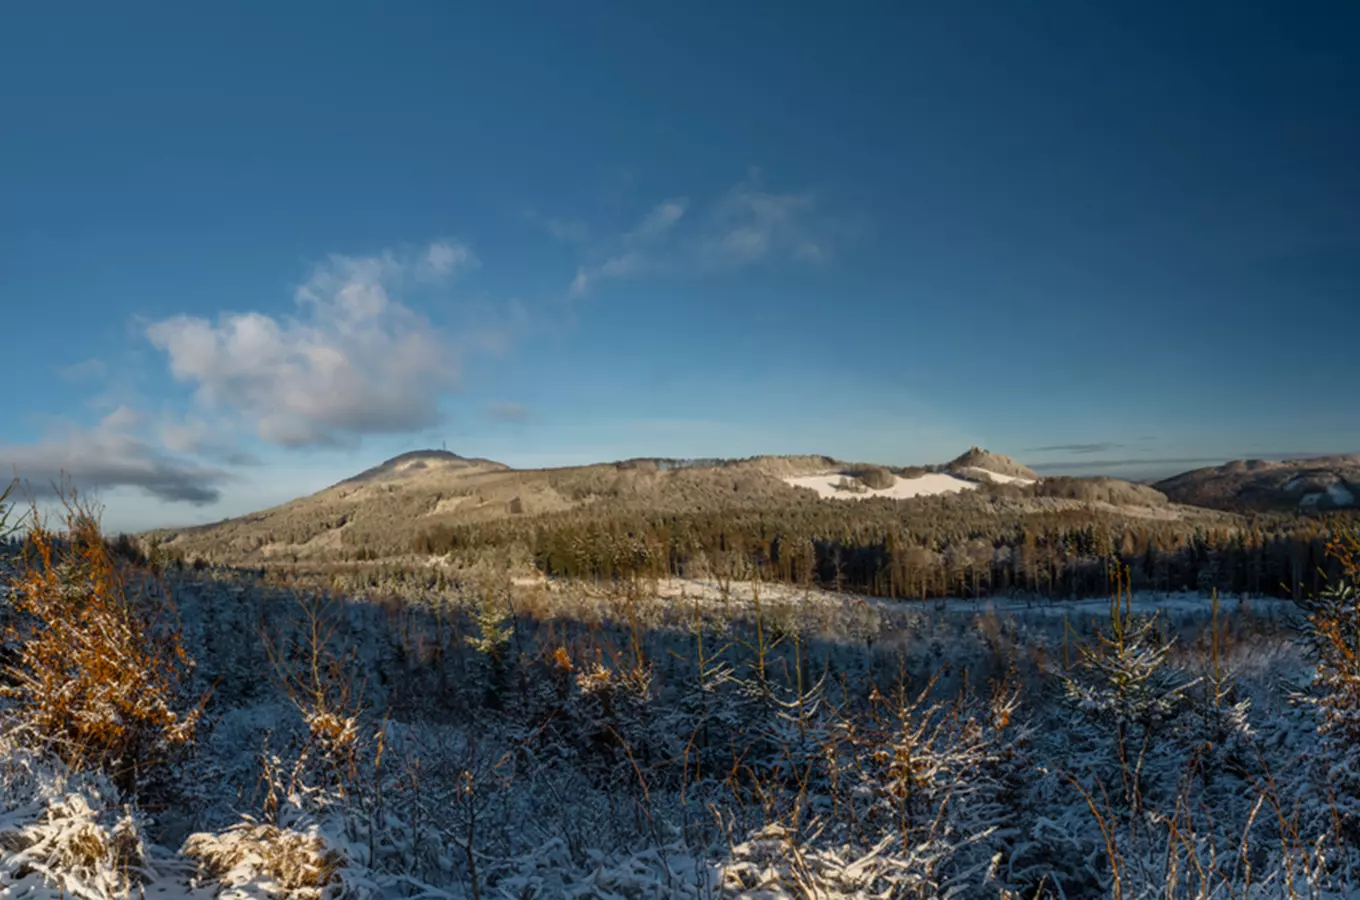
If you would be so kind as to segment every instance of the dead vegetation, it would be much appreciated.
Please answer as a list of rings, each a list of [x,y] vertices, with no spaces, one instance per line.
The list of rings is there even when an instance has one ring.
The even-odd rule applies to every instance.
[[[320,836],[247,820],[220,834],[197,834],[189,837],[182,852],[199,863],[201,877],[231,888],[258,883],[268,892],[299,900],[318,900],[327,894],[327,889],[339,887],[341,869],[348,863],[343,853],[327,844]]]
[[[12,701],[17,726],[75,770],[102,770],[123,790],[131,793],[175,760],[177,754],[193,742],[204,704],[184,695],[184,680],[191,663],[179,642],[179,626],[167,596],[148,582],[132,586],[128,582],[145,576],[118,564],[100,532],[94,513],[72,496],[66,504],[66,528],[59,535],[37,521],[36,507],[24,546],[20,573],[14,583],[6,641],[13,650],[4,667],[5,682],[0,695]]]

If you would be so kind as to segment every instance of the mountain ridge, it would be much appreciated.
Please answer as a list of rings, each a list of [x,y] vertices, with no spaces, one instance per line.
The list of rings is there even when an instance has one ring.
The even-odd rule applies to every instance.
[[[781,510],[790,515],[806,515],[817,504],[862,500],[874,503],[916,503],[937,511],[958,503],[975,510],[998,504],[1016,514],[1079,510],[1165,519],[1200,515],[1189,507],[1178,507],[1157,489],[1110,478],[1041,477],[1012,458],[974,447],[945,464],[899,467],[841,461],[826,455],[765,455],[736,459],[639,458],[566,467],[518,469],[494,460],[464,457],[446,450],[414,450],[399,454],[319,491],[270,508],[209,524],[144,532],[141,537],[192,557],[256,564],[274,559],[369,559],[410,553],[418,535],[434,527],[475,526],[590,510],[593,516],[645,514],[704,515]]]
[[[1220,465],[1197,468],[1162,480],[1151,485],[1174,501],[1230,511],[1322,511],[1334,509],[1353,509],[1360,505],[1360,454],[1343,454],[1283,460],[1246,459],[1233,460]]]

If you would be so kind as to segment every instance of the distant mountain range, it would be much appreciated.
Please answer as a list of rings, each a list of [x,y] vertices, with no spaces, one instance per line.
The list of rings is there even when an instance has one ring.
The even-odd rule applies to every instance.
[[[516,469],[492,460],[466,458],[444,450],[420,450],[401,454],[321,491],[263,511],[209,525],[149,532],[145,535],[191,557],[254,564],[276,559],[305,560],[350,559],[408,553],[417,536],[433,526],[482,523],[567,513],[582,509],[709,514],[726,510],[794,510],[822,502],[873,501],[903,502],[934,497],[934,503],[998,503],[1022,515],[1065,509],[1095,509],[1127,517],[1169,520],[1206,519],[1244,510],[1323,511],[1354,506],[1360,494],[1360,456],[1286,462],[1243,461],[1186,473],[1151,486],[1105,477],[1041,476],[1010,457],[974,447],[947,463],[913,468],[844,462],[827,456],[765,456],[734,460],[645,458],[583,466],[545,469]]]
[[[1279,461],[1263,460],[1240,460],[1213,467],[1200,468],[1158,482],[1153,486],[1175,502],[1233,511],[1317,511],[1356,508],[1360,497],[1360,454]]]

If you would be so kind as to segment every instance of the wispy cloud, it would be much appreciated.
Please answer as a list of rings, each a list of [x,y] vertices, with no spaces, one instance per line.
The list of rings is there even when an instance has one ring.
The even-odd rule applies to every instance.
[[[636,277],[642,273],[716,271],[754,264],[787,261],[811,264],[827,262],[853,235],[855,230],[823,208],[823,203],[813,192],[781,193],[763,189],[761,172],[753,170],[750,177],[711,201],[692,224],[691,201],[685,196],[662,201],[649,210],[634,227],[605,242],[597,242],[578,269],[568,288],[573,297],[583,295],[606,280]]]
[[[707,232],[700,240],[699,261],[706,268],[730,268],[780,258],[812,263],[825,261],[831,256],[840,230],[820,216],[817,199],[812,193],[775,193],[760,189],[760,172],[753,172],[751,179],[734,186],[716,205]]]
[[[689,202],[685,197],[661,202],[647,213],[636,226],[613,241],[610,248],[602,254],[604,260],[597,264],[580,266],[570,285],[570,293],[574,296],[583,295],[602,281],[634,277],[657,265],[655,246],[663,241],[676,223],[684,216]]]
[[[662,237],[683,217],[688,207],[688,198],[682,197],[665,201],[659,204],[650,211],[633,231],[628,234],[627,238],[630,243],[646,243]]]
[[[107,366],[103,360],[96,358],[92,358],[77,363],[57,368],[57,374],[62,380],[75,383],[95,381],[103,378],[107,371]]]
[[[573,296],[583,295],[602,281],[637,276],[649,267],[649,258],[641,253],[628,252],[608,259],[594,267],[579,267],[570,285],[570,291]]]
[[[1182,465],[1187,466],[1212,465],[1224,462],[1225,457],[1182,457],[1180,458],[1149,458],[1084,460],[1031,464],[1030,468],[1038,472],[1088,471],[1110,470],[1133,467],[1160,467]]]
[[[429,280],[439,280],[449,277],[456,271],[474,268],[480,264],[478,259],[466,245],[454,240],[439,240],[429,244],[416,270],[419,276]]]
[[[196,401],[203,410],[238,418],[266,442],[285,447],[347,444],[364,435],[415,432],[440,422],[439,397],[458,384],[459,370],[454,344],[422,317],[392,297],[390,290],[412,272],[445,278],[473,259],[450,242],[435,242],[414,258],[387,253],[370,257],[330,256],[294,294],[299,316],[282,319],[256,312],[221,315],[217,321],[183,315],[152,323],[145,332],[152,344],[167,354],[174,378],[194,386]]]
[[[578,269],[569,287],[569,293],[573,296],[579,296],[585,294],[589,289],[591,283],[590,272],[583,267]]]
[[[1078,455],[1085,455],[1108,452],[1120,449],[1132,450],[1142,453],[1150,452],[1147,445],[1158,440],[1153,436],[1141,436],[1129,442],[1106,441],[1083,443],[1072,443],[1052,445],[1029,448],[1021,452],[1030,453],[1064,453]]]
[[[506,402],[496,402],[487,405],[485,411],[487,416],[494,421],[517,424],[526,422],[530,416],[526,407],[518,403]]]
[[[1094,443],[1077,443],[1053,445],[1025,449],[1025,453],[1068,453],[1081,455],[1106,452],[1124,447],[1124,444],[1113,442],[1096,442]]]
[[[545,216],[534,210],[527,210],[524,215],[527,220],[542,228],[551,236],[558,241],[569,244],[583,244],[589,241],[591,237],[591,230],[585,222],[575,219]]]

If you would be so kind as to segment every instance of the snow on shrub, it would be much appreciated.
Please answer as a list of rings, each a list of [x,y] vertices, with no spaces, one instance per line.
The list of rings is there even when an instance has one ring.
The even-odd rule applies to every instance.
[[[356,889],[358,878],[345,879],[343,871],[350,865],[347,856],[329,842],[315,823],[285,828],[248,819],[219,834],[201,833],[190,836],[181,852],[200,863],[200,881],[216,883],[219,898],[246,898],[261,894],[305,900],[334,900],[367,893]]]
[[[82,900],[118,900],[134,895],[139,887],[156,876],[141,814],[135,808],[117,803],[117,791],[104,776],[75,774],[59,771],[39,756],[6,740],[0,741],[0,753],[6,761],[0,793],[4,813],[0,815],[0,872],[6,897],[56,898],[73,897]]]
[[[84,900],[105,900],[127,896],[150,875],[145,858],[141,827],[131,810],[92,806],[86,794],[75,792],[56,799],[33,819],[17,827],[9,827],[15,816],[7,816],[0,828],[0,868],[13,880],[6,891],[25,894],[41,885]]]
[[[1360,845],[1360,588],[1360,535],[1350,534],[1330,542],[1327,552],[1341,564],[1341,577],[1320,595],[1306,602],[1307,618],[1303,634],[1317,662],[1313,680],[1313,695],[1304,699],[1315,706],[1321,743],[1318,776],[1327,802],[1319,805],[1315,815],[1321,822],[1333,825],[1351,845]]]

